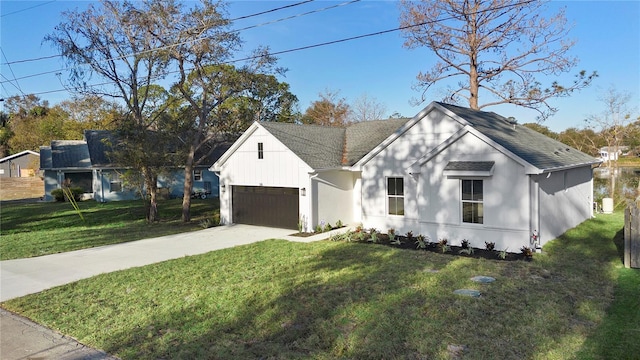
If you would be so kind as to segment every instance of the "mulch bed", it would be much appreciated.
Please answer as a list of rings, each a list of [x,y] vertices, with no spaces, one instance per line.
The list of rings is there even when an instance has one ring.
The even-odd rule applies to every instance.
[[[474,252],[471,254],[459,253],[463,248],[459,246],[449,246],[449,251],[443,253],[440,249],[437,243],[429,243],[426,249],[418,249],[415,238],[409,241],[405,236],[395,236],[403,242],[399,245],[389,243],[389,237],[385,234],[380,234],[378,237],[378,242],[374,243],[370,241],[362,242],[364,243],[374,245],[379,245],[402,249],[418,251],[427,251],[452,256],[475,258],[483,258],[491,260],[508,261],[513,261],[524,260],[528,261],[532,258],[524,256],[522,253],[511,253],[507,252],[505,258],[503,259],[498,256],[501,251],[473,248]]]

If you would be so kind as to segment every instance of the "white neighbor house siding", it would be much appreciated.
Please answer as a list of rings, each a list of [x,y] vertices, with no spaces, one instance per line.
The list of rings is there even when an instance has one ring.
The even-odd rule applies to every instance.
[[[517,252],[523,246],[529,246],[531,206],[529,200],[529,178],[525,173],[524,167],[471,133],[466,134],[423,165],[419,174],[410,175],[407,170],[421,157],[450,137],[461,128],[460,124],[444,116],[439,112],[433,111],[394,142],[364,165],[362,170],[362,221],[365,228],[374,227],[383,231],[393,227],[400,235],[412,230],[414,235],[428,235],[433,242],[446,237],[451,245],[458,245],[465,238],[475,247],[484,248],[484,241],[495,242],[497,248]],[[468,224],[462,222],[461,199],[461,178],[446,178],[442,171],[449,161],[495,161],[493,176],[478,178],[484,180],[484,224]],[[387,215],[386,178],[395,176],[404,178],[404,216]]]
[[[231,204],[231,187],[235,185],[253,186],[303,188],[310,189],[309,173],[313,170],[296,156],[278,140],[260,126],[257,128],[221,166],[220,173],[220,219],[223,224],[233,223]],[[300,191],[300,216],[309,219],[309,196],[303,196]],[[263,143],[263,159],[258,159],[258,143]]]
[[[547,177],[547,173],[533,177],[539,183],[539,206],[540,228],[539,233],[542,245],[555,238],[593,216],[592,208],[593,200],[592,196],[593,192],[592,171],[590,165],[579,168],[554,172]]]

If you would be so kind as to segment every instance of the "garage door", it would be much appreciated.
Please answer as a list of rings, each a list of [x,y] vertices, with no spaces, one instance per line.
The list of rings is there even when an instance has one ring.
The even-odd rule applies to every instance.
[[[298,188],[240,186],[232,186],[232,201],[233,217],[232,221],[236,223],[286,228],[297,229],[299,206]]]

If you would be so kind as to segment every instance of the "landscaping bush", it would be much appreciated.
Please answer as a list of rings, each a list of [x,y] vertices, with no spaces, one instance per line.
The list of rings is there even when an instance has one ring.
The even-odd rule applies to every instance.
[[[63,189],[56,189],[51,191],[51,194],[54,198],[56,202],[62,202],[66,201]],[[70,189],[75,201],[80,201],[84,192],[83,188],[77,187],[72,187]]]

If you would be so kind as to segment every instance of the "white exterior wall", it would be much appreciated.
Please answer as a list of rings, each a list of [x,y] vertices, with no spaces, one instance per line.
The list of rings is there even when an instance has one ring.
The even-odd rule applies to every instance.
[[[540,228],[539,233],[542,244],[554,239],[570,229],[590,218],[593,214],[593,191],[592,170],[590,166],[551,173],[549,177],[543,174],[533,178],[539,183],[539,208]]]
[[[312,208],[312,222],[313,226],[323,223],[329,223],[334,226],[339,219],[344,224],[349,224],[354,221],[353,200],[352,202],[355,180],[354,172],[335,170],[320,173],[312,177],[312,198],[317,200]]]
[[[407,170],[421,157],[450,137],[461,128],[460,124],[437,111],[433,111],[394,142],[364,165],[362,169],[362,223],[367,228],[374,227],[384,232],[393,227],[399,235],[411,231],[415,234],[428,235],[433,242],[446,237],[451,245],[459,245],[462,239],[468,239],[474,247],[484,248],[484,242],[496,242],[496,249],[518,252],[521,246],[530,246],[530,221],[531,207],[529,193],[529,178],[525,173],[524,167],[469,132],[423,165],[419,174],[410,175]],[[478,178],[484,180],[484,224],[472,224],[462,223],[461,199],[461,180],[457,178],[448,178],[443,175],[444,168],[449,161],[495,161],[493,176]],[[404,178],[404,216],[387,215],[386,178],[395,176]]]
[[[420,199],[420,232],[431,237],[433,241],[446,237],[451,245],[459,245],[463,239],[469,240],[474,247],[484,248],[485,242],[495,242],[497,250],[507,249],[512,252],[517,252],[523,246],[529,246],[530,216],[529,178],[526,174],[523,166],[472,134],[468,133],[463,137],[426,163],[422,168],[420,176],[420,187],[422,195]],[[495,162],[492,177],[467,177],[463,178],[483,180],[483,224],[462,223],[461,177],[445,177],[442,172],[449,161],[491,161]]]
[[[221,166],[220,173],[220,215],[221,223],[228,224],[233,222],[231,204],[231,187],[235,185],[275,187],[305,188],[308,194],[311,187],[309,174],[312,170],[307,164],[302,161],[278,140],[260,126],[255,130]],[[310,219],[310,206],[309,202],[310,196],[302,196],[302,191],[300,191],[299,205],[301,218]],[[263,143],[263,159],[258,159],[258,143]],[[310,227],[310,222],[306,221]]]
[[[417,235],[420,217],[418,209],[418,177],[409,176],[408,168],[429,151],[450,137],[462,127],[459,123],[447,117],[439,111],[432,111],[414,125],[387,147],[362,166],[362,200],[361,213],[363,225],[368,228],[374,227],[384,232],[393,227],[399,235],[411,230]],[[404,177],[405,215],[400,216],[387,215],[386,181],[388,177]]]

